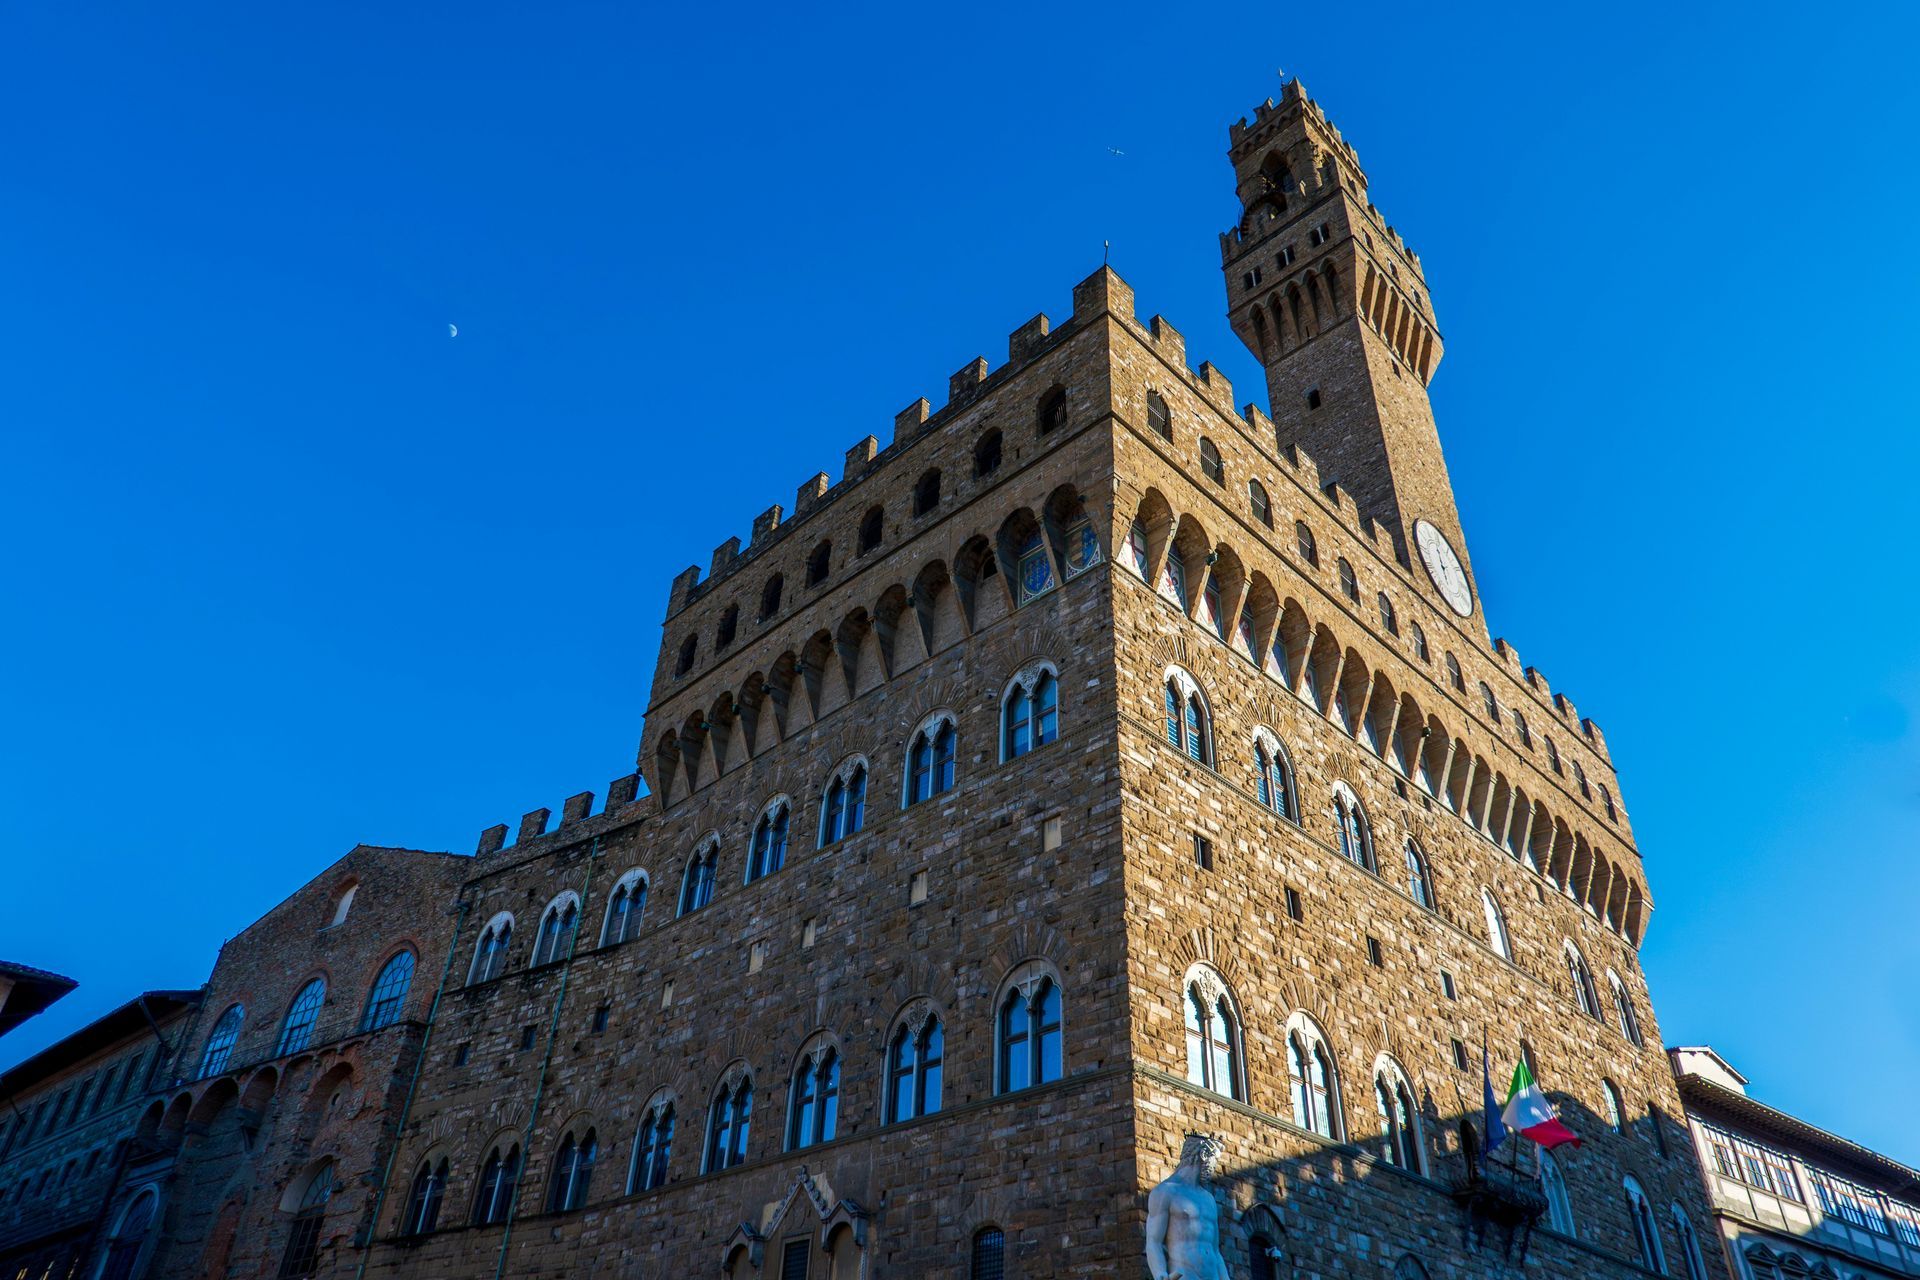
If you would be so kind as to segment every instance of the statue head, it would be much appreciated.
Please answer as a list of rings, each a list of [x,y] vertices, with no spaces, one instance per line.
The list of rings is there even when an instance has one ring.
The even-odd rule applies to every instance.
[[[1217,1135],[1190,1131],[1185,1138],[1179,1164],[1195,1166],[1202,1179],[1210,1179],[1216,1174],[1224,1152],[1224,1143]]]

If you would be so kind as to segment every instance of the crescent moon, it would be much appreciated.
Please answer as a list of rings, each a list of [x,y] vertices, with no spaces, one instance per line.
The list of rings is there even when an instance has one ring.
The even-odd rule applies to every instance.
[[[449,337],[458,337],[458,330],[456,325],[449,323]]]

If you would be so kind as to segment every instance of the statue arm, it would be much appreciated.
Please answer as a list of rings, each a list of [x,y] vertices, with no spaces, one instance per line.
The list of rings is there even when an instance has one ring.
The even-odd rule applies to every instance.
[[[1146,1258],[1151,1280],[1179,1280],[1178,1273],[1170,1273],[1166,1247],[1169,1217],[1166,1195],[1157,1187],[1150,1193],[1146,1229]]]

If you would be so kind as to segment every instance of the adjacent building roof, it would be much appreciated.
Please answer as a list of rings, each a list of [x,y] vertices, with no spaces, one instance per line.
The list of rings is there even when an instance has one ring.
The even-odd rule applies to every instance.
[[[31,966],[0,960],[0,1036],[5,1034],[70,992],[79,984],[73,979]]]
[[[141,994],[0,1074],[0,1098],[12,1097],[114,1045],[140,1034],[150,1034],[154,1025],[194,1007],[202,996],[199,990],[156,990]]]

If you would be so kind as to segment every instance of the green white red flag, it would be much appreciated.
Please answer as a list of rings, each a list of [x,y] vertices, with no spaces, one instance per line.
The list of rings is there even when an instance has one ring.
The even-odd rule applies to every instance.
[[[1578,1148],[1582,1140],[1559,1120],[1547,1098],[1536,1082],[1523,1058],[1517,1063],[1501,1118],[1507,1129],[1520,1133],[1547,1149],[1570,1143]]]

